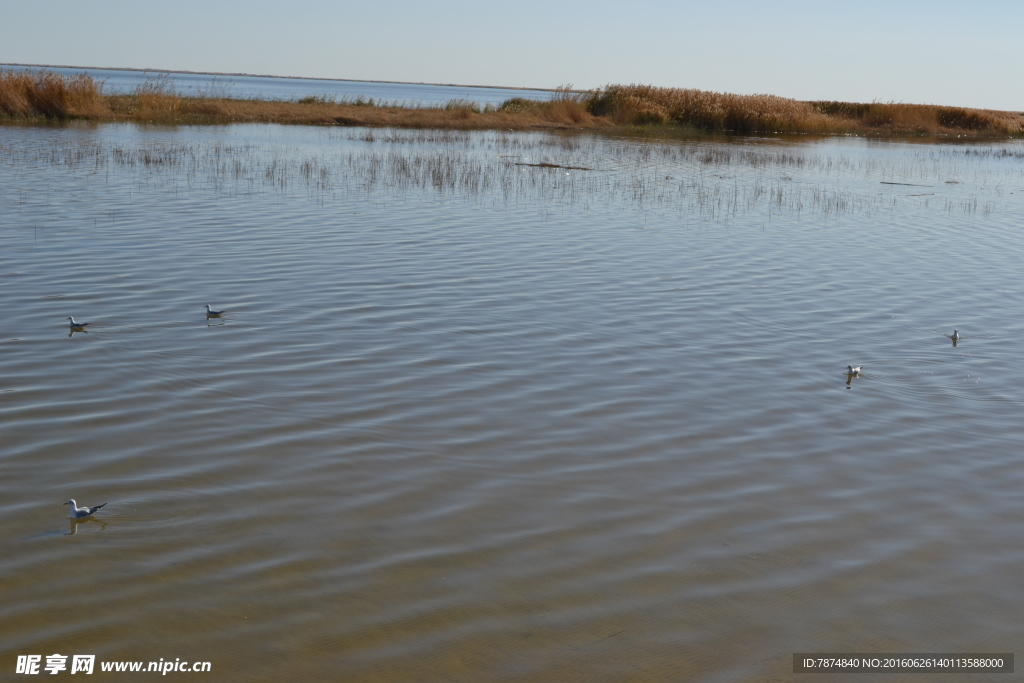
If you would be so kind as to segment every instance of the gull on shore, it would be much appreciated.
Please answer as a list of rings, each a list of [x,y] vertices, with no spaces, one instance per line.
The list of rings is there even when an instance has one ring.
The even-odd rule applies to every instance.
[[[861,366],[856,366],[848,365],[847,370],[847,374],[855,376],[859,375],[861,371]]]
[[[212,310],[209,304],[205,305],[206,313],[207,317],[219,317],[225,312],[224,310],[216,311]]]
[[[82,519],[87,518],[106,505],[106,503],[91,507],[86,507],[78,508],[75,499],[71,499],[63,505],[70,505],[69,513],[69,517],[73,519]]]
[[[76,322],[72,316],[68,316],[69,326],[74,329],[81,329],[91,324],[89,323],[84,323]]]

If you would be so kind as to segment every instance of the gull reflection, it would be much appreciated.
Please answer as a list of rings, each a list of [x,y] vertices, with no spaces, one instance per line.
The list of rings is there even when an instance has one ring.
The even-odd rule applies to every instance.
[[[107,522],[93,517],[90,517],[82,519],[69,518],[69,523],[70,527],[69,531],[66,535],[77,535],[79,525],[89,524],[93,523],[100,524],[100,530],[104,530],[106,528]]]

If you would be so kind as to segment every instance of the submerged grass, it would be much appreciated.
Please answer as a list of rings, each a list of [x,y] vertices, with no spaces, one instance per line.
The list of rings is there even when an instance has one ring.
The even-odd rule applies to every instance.
[[[742,216],[760,215],[767,223],[776,219],[817,221],[925,210],[966,216],[999,213],[1017,187],[1024,189],[1024,148],[1020,144],[904,147],[899,154],[862,154],[863,146],[838,144],[830,148],[740,140],[729,142],[694,140],[653,144],[628,138],[503,131],[350,128],[323,130],[317,144],[302,148],[267,142],[183,142],[171,135],[141,142],[83,138],[53,140],[41,145],[35,137],[9,136],[9,142],[0,142],[0,167],[41,164],[89,175],[101,173],[128,183],[129,188],[171,188],[173,192],[203,189],[218,197],[304,193],[319,203],[376,198],[406,202],[437,197],[538,208],[544,215],[560,211],[620,211],[640,219],[649,215],[676,216],[685,224],[728,223]]]
[[[216,89],[190,97],[178,92],[167,75],[151,78],[130,93],[105,95],[97,82],[88,75],[67,76],[45,71],[32,72],[0,70],[0,120],[35,122],[53,120],[129,121],[171,125],[191,124],[268,123],[450,129],[457,130],[563,128],[628,128],[645,131],[891,135],[956,135],[970,137],[998,137],[1024,135],[1024,113],[897,103],[806,102],[769,95],[743,95],[641,85],[610,85],[599,91],[581,92],[564,85],[549,102],[514,97],[495,107],[461,99],[431,106],[376,102],[372,99],[311,95],[296,101],[231,99]]]

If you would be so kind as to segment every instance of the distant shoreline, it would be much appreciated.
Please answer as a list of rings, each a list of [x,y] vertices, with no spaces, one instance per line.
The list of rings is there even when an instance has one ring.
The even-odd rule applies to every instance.
[[[309,95],[291,100],[245,99],[202,93],[192,96],[180,92],[171,78],[141,80],[131,92],[104,95],[102,82],[80,67],[53,67],[39,70],[0,70],[0,122],[41,123],[63,120],[181,125],[249,123],[484,130],[523,130],[547,128],[617,130],[630,133],[668,131],[678,134],[788,134],[931,137],[953,139],[1024,137],[1023,113],[931,105],[794,100],[770,95],[752,96],[640,85],[610,85],[598,92],[558,91],[551,98],[513,96],[500,103],[477,104],[456,91],[450,100],[426,105],[394,104],[360,96]],[[56,73],[55,68],[75,68],[77,73]]]
[[[381,80],[341,78],[328,78],[239,73],[157,69],[153,68],[109,67],[41,64],[7,63],[0,63],[0,67],[14,67],[53,68],[107,71],[125,71],[129,72],[179,74],[234,77],[269,78],[292,80],[308,80],[336,82],[394,84],[409,85],[419,85],[460,88],[471,88],[549,92],[556,92],[558,89],[520,86],[506,86],[416,82]]]

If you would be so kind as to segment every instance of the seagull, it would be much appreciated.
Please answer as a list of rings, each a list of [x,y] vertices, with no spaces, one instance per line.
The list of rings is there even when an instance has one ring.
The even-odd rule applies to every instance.
[[[206,315],[209,317],[217,317],[221,316],[221,314],[225,312],[224,310],[216,311],[212,310],[209,304],[205,305],[206,311]]]
[[[955,340],[959,340],[961,338],[959,334],[958,329],[955,329],[953,335],[951,335],[951,339],[955,341]]]
[[[848,365],[847,374],[855,376],[859,375],[861,371],[861,366],[856,366]]]
[[[73,519],[84,519],[90,517],[98,510],[106,505],[106,503],[93,507],[86,507],[78,508],[75,499],[71,499],[63,505],[70,505],[69,517]]]
[[[69,326],[73,329],[81,329],[89,325],[91,323],[82,323],[76,322],[72,316],[68,316]]]

